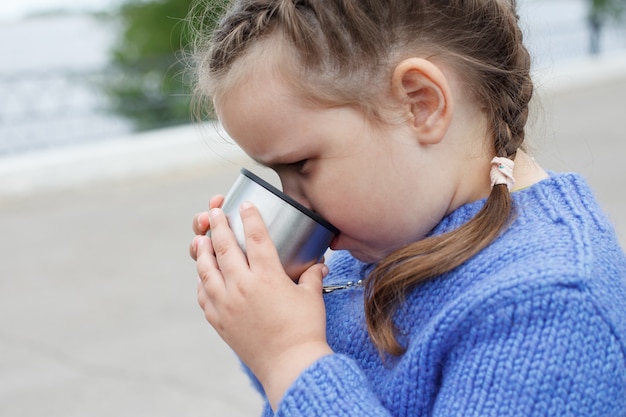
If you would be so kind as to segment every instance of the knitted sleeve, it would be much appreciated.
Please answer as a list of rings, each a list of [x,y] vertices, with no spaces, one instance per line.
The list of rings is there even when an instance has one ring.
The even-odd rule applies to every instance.
[[[375,395],[368,389],[368,381],[354,361],[346,356],[335,354],[321,358],[302,374],[294,383],[281,401],[275,415],[266,399],[261,417],[313,416],[378,417],[390,417],[387,411],[382,408]],[[253,381],[257,381],[252,373],[244,365],[244,368]],[[264,397],[263,388],[256,382],[255,386]]]
[[[290,388],[281,402],[275,416],[279,417],[296,416],[319,417],[389,417],[393,415],[383,408],[374,393],[370,390],[368,381],[362,371],[353,360],[343,355],[336,354],[327,356],[319,360],[303,373]]]
[[[459,333],[444,364],[440,389],[433,407],[433,417],[474,416],[537,416],[626,417],[626,364],[624,346],[590,296],[583,291],[565,286],[547,288],[543,293],[529,295],[513,303],[505,301],[510,297],[504,296],[500,305],[489,305],[468,315],[464,331]]]

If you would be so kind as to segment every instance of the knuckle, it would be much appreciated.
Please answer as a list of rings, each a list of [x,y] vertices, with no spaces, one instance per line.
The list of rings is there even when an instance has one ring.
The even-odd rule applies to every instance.
[[[197,269],[198,275],[200,279],[200,284],[204,287],[209,280],[209,274],[207,268],[202,267],[198,266]]]
[[[206,303],[206,299],[200,288],[198,288],[197,293],[197,301],[200,308],[204,311],[205,309]]]
[[[264,222],[260,215],[253,206],[241,212],[242,221],[244,222],[244,228],[246,239],[255,244],[261,244],[266,242],[269,238]]]
[[[261,230],[252,230],[247,233],[247,239],[251,242],[255,244],[261,244],[265,243],[268,239],[268,235]]]
[[[235,284],[236,291],[240,297],[244,297],[244,298],[248,295],[249,291],[249,287],[246,282],[241,281],[237,281]]]
[[[218,333],[218,334],[222,335],[226,331],[226,327],[222,321],[211,317],[214,320],[207,319],[209,322]]]
[[[230,253],[232,249],[229,243],[227,242],[222,242],[216,243],[214,242],[213,248],[217,257],[223,257]]]
[[[207,281],[210,271],[210,270],[206,262],[197,262],[196,267],[197,271],[202,283],[204,283]]]

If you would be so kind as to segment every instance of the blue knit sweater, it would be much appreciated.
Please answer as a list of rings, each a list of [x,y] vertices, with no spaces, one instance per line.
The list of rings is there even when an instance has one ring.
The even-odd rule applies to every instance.
[[[541,416],[626,417],[626,259],[613,230],[584,181],[575,174],[553,174],[550,178],[527,189],[513,193],[516,218],[506,232],[487,248],[459,268],[414,288],[396,316],[396,322],[404,337],[400,340],[408,349],[403,356],[382,363],[368,336],[365,325],[362,288],[354,287],[325,295],[328,341],[335,354],[320,359],[301,374],[289,389],[279,405],[276,416],[411,416],[472,417]],[[329,262],[330,272],[326,284],[360,280],[371,268],[343,252],[336,252]],[[479,201],[462,207],[445,218],[432,233],[439,234],[455,229],[475,215],[485,202]],[[266,405],[263,416],[274,415]]]

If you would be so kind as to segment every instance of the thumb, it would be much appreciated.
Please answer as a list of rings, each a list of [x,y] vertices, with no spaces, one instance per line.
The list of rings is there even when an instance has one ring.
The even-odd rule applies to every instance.
[[[317,292],[322,292],[323,280],[328,274],[329,272],[328,266],[322,263],[318,263],[308,268],[301,276],[298,282],[298,285],[306,287]]]

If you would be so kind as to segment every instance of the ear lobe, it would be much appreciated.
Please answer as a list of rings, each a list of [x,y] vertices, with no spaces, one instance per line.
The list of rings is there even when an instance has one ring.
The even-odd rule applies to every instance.
[[[438,67],[428,60],[420,58],[410,58],[403,61],[395,68],[392,79],[394,95],[399,99],[409,114],[409,122],[414,130],[420,143],[427,144],[435,144],[442,140],[451,122],[453,105],[452,97],[447,79]]]

